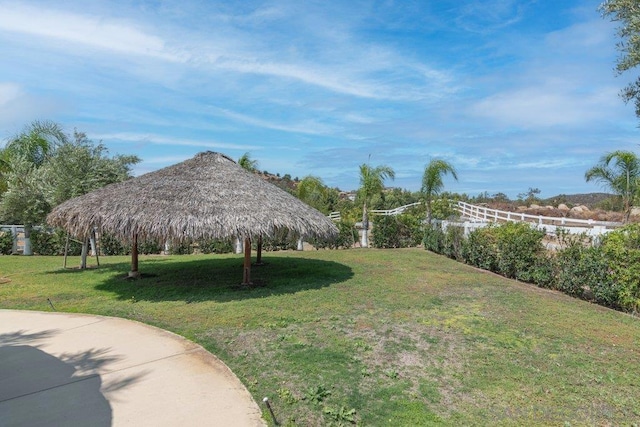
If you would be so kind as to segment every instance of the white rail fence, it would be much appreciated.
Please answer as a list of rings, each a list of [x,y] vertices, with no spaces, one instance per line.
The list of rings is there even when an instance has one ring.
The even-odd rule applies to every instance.
[[[415,206],[419,206],[422,202],[418,202],[414,203],[398,207],[398,208],[387,210],[371,210],[370,213],[379,215],[388,216],[393,216],[398,215],[403,213],[408,209]]]
[[[533,215],[516,212],[503,211],[475,205],[459,201],[454,206],[458,211],[465,224],[465,233],[469,230],[483,226],[482,224],[506,222],[525,222],[530,224],[534,228],[545,231],[548,235],[557,235],[559,229],[572,234],[584,234],[595,237],[605,234],[622,225],[621,223],[615,222],[598,221],[590,219],[586,220],[580,219],[561,217],[551,217],[539,215]]]

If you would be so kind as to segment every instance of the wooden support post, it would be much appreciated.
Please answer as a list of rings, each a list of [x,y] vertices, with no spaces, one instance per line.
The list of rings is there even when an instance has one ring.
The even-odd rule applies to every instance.
[[[263,264],[262,261],[262,237],[261,234],[258,238],[257,243],[257,254],[256,261],[255,265],[258,265],[259,266]]]
[[[86,237],[84,237],[82,243],[81,258],[81,262],[80,269],[86,269],[87,267],[87,257],[88,253],[89,239]]]
[[[251,268],[251,241],[249,238],[245,238],[244,243],[244,259],[243,280],[242,285],[252,285],[250,276]]]
[[[134,233],[132,242],[131,261],[131,270],[127,276],[134,278],[139,278],[140,274],[138,270],[138,246],[137,242],[138,238],[137,233]]]
[[[67,232],[65,244],[64,258],[63,263],[63,268],[66,268],[67,266],[67,259],[69,247],[69,241],[70,237],[68,232]]]

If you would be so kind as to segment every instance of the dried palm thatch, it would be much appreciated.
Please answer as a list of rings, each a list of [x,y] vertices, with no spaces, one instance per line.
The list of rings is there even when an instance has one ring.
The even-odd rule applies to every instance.
[[[113,184],[65,202],[53,209],[46,219],[49,224],[61,227],[77,237],[84,238],[89,236],[95,226],[124,240],[136,242],[138,238],[177,241],[188,239],[222,239],[236,237],[248,240],[262,236],[273,236],[284,229],[303,237],[314,237],[327,238],[337,235],[337,228],[326,216],[281,189],[246,171],[230,158],[222,154],[213,152],[203,152],[188,160],[120,183]]]

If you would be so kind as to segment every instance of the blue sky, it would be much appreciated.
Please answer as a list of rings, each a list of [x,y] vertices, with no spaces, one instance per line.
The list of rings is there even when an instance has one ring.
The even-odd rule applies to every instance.
[[[171,0],[167,1],[0,1],[0,138],[4,141],[34,119],[53,119],[70,132],[75,128],[106,144],[112,154],[136,154],[144,160],[135,168],[136,175],[179,162],[205,150],[220,151],[236,159],[248,151],[264,170],[301,177],[311,174],[321,177],[328,185],[347,190],[358,188],[358,166],[370,158],[371,165],[386,164],[396,170],[395,186],[417,191],[425,165],[433,156],[448,160],[458,169],[459,183],[446,179],[446,189],[471,194],[503,192],[513,197],[531,187],[540,188],[543,197],[602,190],[596,184],[584,182],[584,172],[609,150],[638,150],[638,123],[631,105],[625,105],[617,94],[634,75],[616,76],[615,26],[597,13],[598,0],[550,0],[256,1]]]

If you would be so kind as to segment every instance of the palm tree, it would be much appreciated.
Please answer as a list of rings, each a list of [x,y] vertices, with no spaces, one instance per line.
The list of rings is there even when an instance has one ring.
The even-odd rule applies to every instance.
[[[395,179],[395,172],[389,166],[381,165],[374,168],[367,164],[360,165],[360,183],[361,187],[358,191],[358,196],[363,204],[363,232],[361,242],[361,247],[368,247],[368,231],[369,225],[368,208],[374,195],[381,194],[384,188],[384,180],[388,178]]]
[[[250,154],[251,153],[247,152],[242,155],[238,161],[238,163],[241,167],[250,172],[254,172],[257,171],[258,165],[258,161],[252,159]]]
[[[326,207],[326,198],[328,190],[327,186],[323,182],[321,178],[310,175],[302,179],[297,187],[297,197],[309,205],[328,215]]]
[[[604,186],[622,198],[625,216],[623,222],[628,222],[631,212],[633,202],[640,189],[640,158],[633,152],[621,150],[617,150],[606,154],[602,157],[597,165],[588,170],[585,174],[585,180],[588,182],[593,180],[599,182]]]
[[[11,138],[0,152],[0,191],[7,192],[12,191],[12,197],[6,196],[2,202],[2,211],[18,211],[16,218],[21,220],[25,227],[24,250],[24,255],[31,255],[30,231],[36,217],[46,214],[42,209],[37,209],[38,215],[34,216],[32,207],[36,200],[43,203],[42,194],[36,194],[35,187],[30,187],[25,185],[28,179],[37,176],[36,172],[53,154],[58,147],[68,141],[67,136],[58,124],[48,121],[34,121],[24,128],[22,132]],[[18,208],[26,200],[33,201],[28,209]],[[20,191],[25,192],[20,196]]]
[[[449,174],[457,181],[458,179],[456,170],[449,162],[439,159],[432,159],[426,167],[423,175],[421,192],[423,195],[425,200],[427,213],[427,223],[431,225],[432,217],[432,213],[431,208],[433,197],[438,195],[444,187],[443,176]]]

